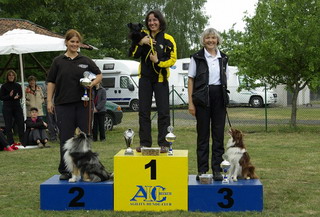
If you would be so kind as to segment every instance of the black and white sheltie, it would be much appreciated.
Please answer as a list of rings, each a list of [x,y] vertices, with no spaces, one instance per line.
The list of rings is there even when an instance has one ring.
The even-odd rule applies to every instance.
[[[81,177],[83,181],[90,182],[99,182],[108,180],[112,178],[112,175],[105,170],[105,168],[99,160],[97,153],[91,151],[91,139],[87,137],[87,135],[83,132],[82,132],[77,128],[76,132],[74,137],[66,141],[66,142],[63,148],[66,151],[64,155],[64,160],[66,164],[68,170],[72,175],[68,182],[76,182],[79,177]]]

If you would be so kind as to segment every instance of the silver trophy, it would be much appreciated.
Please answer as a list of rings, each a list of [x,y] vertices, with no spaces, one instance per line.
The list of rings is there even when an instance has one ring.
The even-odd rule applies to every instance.
[[[231,165],[230,165],[229,161],[225,160],[223,160],[220,165],[221,169],[222,169],[222,173],[223,177],[222,183],[229,183],[229,180],[227,176],[227,173],[230,168]]]
[[[85,71],[83,74],[84,77],[80,79],[80,82],[81,84],[84,88],[84,94],[81,99],[84,101],[88,101],[90,100],[89,96],[88,98],[87,87],[91,85],[92,79],[93,81],[96,77],[96,75],[88,71]]]
[[[124,155],[133,155],[133,149],[131,148],[133,141],[134,135],[134,131],[131,129],[129,129],[124,132],[124,136],[126,144],[127,149],[125,151]]]
[[[173,142],[176,140],[176,136],[173,133],[173,128],[172,126],[168,126],[167,131],[169,132],[166,136],[166,138],[165,136],[167,142],[170,144],[168,152],[168,155],[171,156],[173,155],[173,151],[172,146]]]

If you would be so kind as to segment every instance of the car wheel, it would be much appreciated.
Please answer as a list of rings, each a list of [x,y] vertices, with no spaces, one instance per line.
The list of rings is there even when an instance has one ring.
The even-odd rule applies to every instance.
[[[113,129],[114,123],[113,117],[109,114],[107,112],[105,119],[105,127],[106,131],[111,131]]]
[[[250,101],[250,105],[255,108],[258,108],[263,106],[263,101],[261,97],[255,96],[251,98]]]
[[[131,110],[135,111],[135,112],[139,111],[139,101],[137,100],[133,100],[130,105]]]

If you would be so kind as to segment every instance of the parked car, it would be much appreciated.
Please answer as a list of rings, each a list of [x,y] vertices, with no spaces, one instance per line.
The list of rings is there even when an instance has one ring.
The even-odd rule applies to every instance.
[[[114,126],[120,124],[122,120],[123,114],[121,107],[113,102],[107,101],[105,105],[105,106],[107,109],[105,123],[105,127],[108,131],[112,130]],[[0,100],[0,128],[4,128],[6,126],[5,125],[2,112],[3,101]],[[37,81],[37,85],[39,85],[42,89],[44,93],[45,98],[46,96],[46,86],[45,81]],[[46,118],[47,112],[46,106],[44,103],[43,107],[44,115],[44,119],[46,122]],[[27,84],[29,83],[25,83],[25,86],[29,85]],[[0,86],[1,88],[1,83]]]

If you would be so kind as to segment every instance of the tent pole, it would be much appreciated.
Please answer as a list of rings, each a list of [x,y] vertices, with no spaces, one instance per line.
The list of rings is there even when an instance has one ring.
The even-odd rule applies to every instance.
[[[23,61],[22,56],[22,54],[19,54],[20,69],[21,77],[22,94],[22,99],[21,97],[23,111],[24,119],[25,121],[26,119],[26,110],[25,95],[24,79]]]

